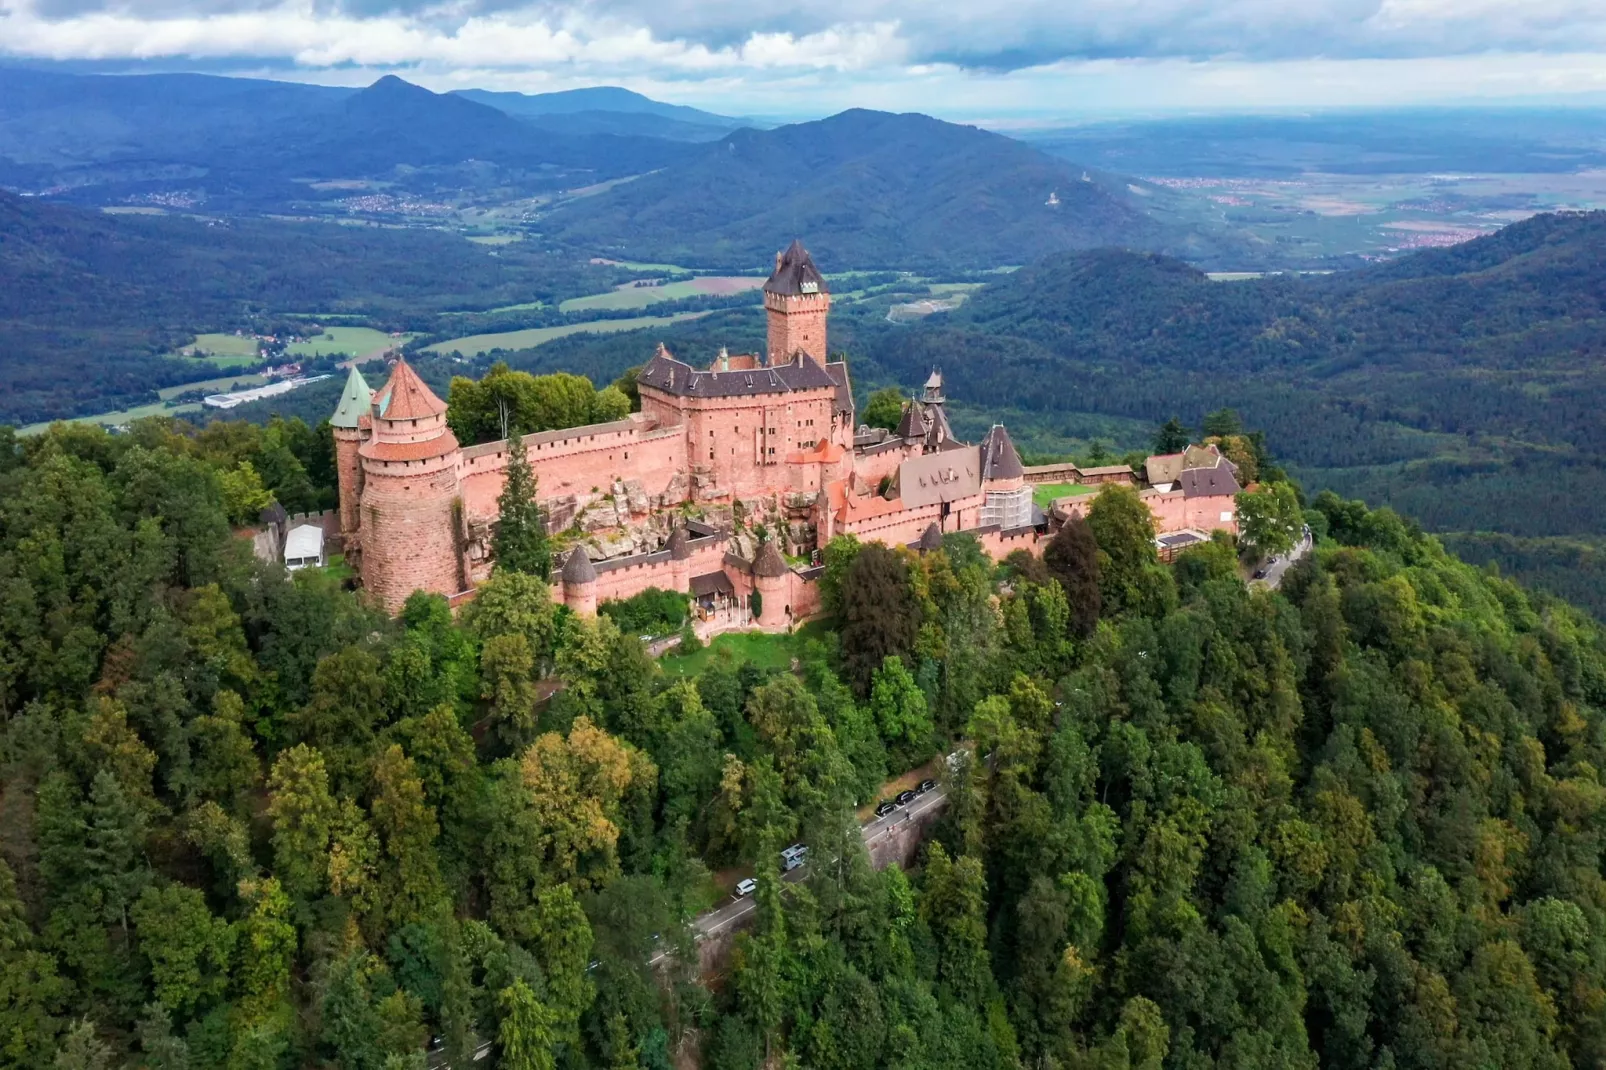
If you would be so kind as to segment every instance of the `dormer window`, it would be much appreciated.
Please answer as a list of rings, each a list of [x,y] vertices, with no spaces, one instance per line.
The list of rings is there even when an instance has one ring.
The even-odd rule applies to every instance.
[[[809,281],[804,281],[800,283],[800,292],[804,294],[813,294],[818,292],[818,283],[811,280]]]

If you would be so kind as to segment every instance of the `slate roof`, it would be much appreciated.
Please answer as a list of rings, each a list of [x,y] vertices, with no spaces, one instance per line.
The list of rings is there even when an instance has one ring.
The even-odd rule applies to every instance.
[[[1015,479],[1024,476],[1024,466],[1003,424],[994,424],[981,445],[982,481]]]
[[[330,420],[332,426],[347,429],[356,429],[362,417],[371,413],[372,391],[356,366],[352,366],[350,370],[336,410]]]
[[[829,362],[825,366],[825,371],[833,380],[837,384],[835,406],[837,412],[853,412],[854,408],[850,381],[846,362]]]
[[[923,551],[933,551],[942,548],[943,542],[942,532],[936,522],[932,522],[924,532],[919,540],[915,543],[915,547]]]
[[[595,582],[597,574],[584,548],[577,547],[568,554],[561,571],[561,578],[565,584],[582,584]]]
[[[789,571],[789,567],[781,555],[776,546],[774,539],[765,542],[759,551],[753,564],[753,575],[760,577],[772,577],[783,576]]]
[[[690,593],[696,597],[704,597],[719,593],[730,595],[735,593],[734,585],[727,574],[721,570],[696,576],[690,578]]]
[[[381,418],[390,421],[417,419],[442,415],[447,407],[427,386],[405,360],[398,360],[385,389],[386,402],[381,412]]]
[[[977,494],[981,491],[980,461],[976,447],[964,447],[962,451],[947,451],[929,454],[907,460],[900,464],[897,476],[898,494],[904,508],[917,508],[945,501],[952,501]]]
[[[796,354],[790,363],[752,370],[700,371],[668,354],[667,350],[661,348],[638,375],[638,384],[675,396],[692,397],[735,397],[820,389],[841,390],[841,384],[815,360],[806,354]]]
[[[1186,498],[1206,496],[1234,495],[1240,492],[1241,488],[1229,464],[1224,461],[1215,467],[1186,469],[1181,473],[1178,483]]]
[[[667,547],[672,559],[679,560],[684,559],[690,556],[688,545],[689,538],[686,529],[678,526],[671,534],[667,542]]]
[[[765,292],[786,296],[794,296],[810,293],[829,293],[826,281],[815,265],[811,256],[798,239],[794,239],[790,246],[778,256],[775,270],[762,288]]]

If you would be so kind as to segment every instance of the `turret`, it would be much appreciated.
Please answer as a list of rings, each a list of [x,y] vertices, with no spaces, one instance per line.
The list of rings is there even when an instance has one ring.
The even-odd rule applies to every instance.
[[[355,565],[358,534],[363,476],[359,450],[365,436],[364,423],[371,423],[372,392],[359,370],[352,365],[337,408],[330,419],[333,435],[339,502],[340,527],[348,560]]]
[[[830,299],[827,283],[800,242],[795,240],[784,252],[777,254],[775,270],[763,287],[768,329],[768,361],[772,365],[789,363],[797,352],[807,353],[823,366],[828,362],[826,330]]]
[[[789,590],[788,578],[790,570],[777,548],[776,543],[773,539],[763,543],[753,565],[754,587],[761,597],[760,613],[756,622],[762,627],[781,627],[787,622]]]
[[[576,614],[585,618],[595,617],[597,604],[596,589],[597,573],[584,548],[576,546],[568,555],[561,570],[564,602]]]
[[[373,399],[369,417],[373,432],[358,450],[362,463],[361,526],[363,584],[393,613],[415,589],[450,595],[467,587],[461,544],[464,539],[458,481],[459,444],[446,423],[446,405],[435,396],[406,362],[398,360],[387,384]]]

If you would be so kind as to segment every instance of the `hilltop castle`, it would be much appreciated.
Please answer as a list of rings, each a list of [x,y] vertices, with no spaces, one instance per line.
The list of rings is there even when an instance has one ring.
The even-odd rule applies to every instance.
[[[996,424],[978,447],[959,442],[948,424],[940,374],[933,373],[920,398],[909,401],[896,432],[856,427],[848,366],[827,356],[829,287],[807,251],[796,241],[780,255],[762,291],[768,326],[766,354],[721,355],[709,368],[695,368],[661,347],[639,374],[640,411],[614,422],[529,434],[523,439],[551,530],[580,535],[554,580],[554,595],[581,613],[594,613],[597,603],[657,586],[728,604],[760,591],[760,626],[781,627],[818,611],[817,568],[802,563],[837,533],[929,550],[949,532],[971,531],[994,556],[1037,545],[1045,525],[1008,432]],[[416,589],[463,596],[490,572],[489,544],[508,457],[506,441],[462,447],[446,424],[446,405],[400,360],[384,388],[374,393],[354,367],[333,418],[342,536],[362,583],[391,611]]]

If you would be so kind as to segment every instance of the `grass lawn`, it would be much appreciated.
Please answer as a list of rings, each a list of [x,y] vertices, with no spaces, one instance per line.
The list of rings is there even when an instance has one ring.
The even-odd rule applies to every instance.
[[[393,339],[388,333],[365,327],[334,326],[326,328],[324,334],[303,342],[294,343],[287,347],[287,352],[297,356],[309,356],[339,354],[362,355],[385,349],[390,346],[403,344],[409,336]]]
[[[427,352],[450,353],[456,351],[470,356],[498,349],[513,350],[531,348],[555,339],[582,332],[611,333],[666,325],[708,314],[707,313],[682,313],[665,317],[641,317],[595,321],[584,323],[469,336],[445,341],[426,347]]]
[[[492,314],[518,311],[533,310],[539,309],[545,307],[545,303],[540,301],[534,301],[514,305],[504,306],[490,310]]]
[[[469,236],[468,241],[478,244],[495,246],[511,244],[522,240],[523,235],[515,233],[511,234],[502,233],[498,234]]]
[[[697,675],[720,650],[729,650],[738,661],[750,662],[762,669],[788,669],[793,658],[801,655],[808,640],[820,637],[831,628],[829,621],[812,621],[791,635],[755,632],[736,632],[719,635],[703,649],[688,655],[678,655],[672,651],[660,660],[665,672],[683,676]]]
[[[560,310],[565,312],[599,309],[624,309],[641,308],[658,302],[712,294],[725,294],[758,289],[766,280],[758,277],[728,276],[710,276],[656,286],[623,286],[605,293],[570,299],[561,303]]]
[[[1056,484],[1033,484],[1033,501],[1040,509],[1045,509],[1056,499],[1071,496],[1077,496],[1096,493],[1098,487],[1079,484],[1060,483]]]
[[[345,562],[343,554],[333,553],[327,556],[327,562],[323,569],[324,572],[343,582],[355,576],[354,570]]]

